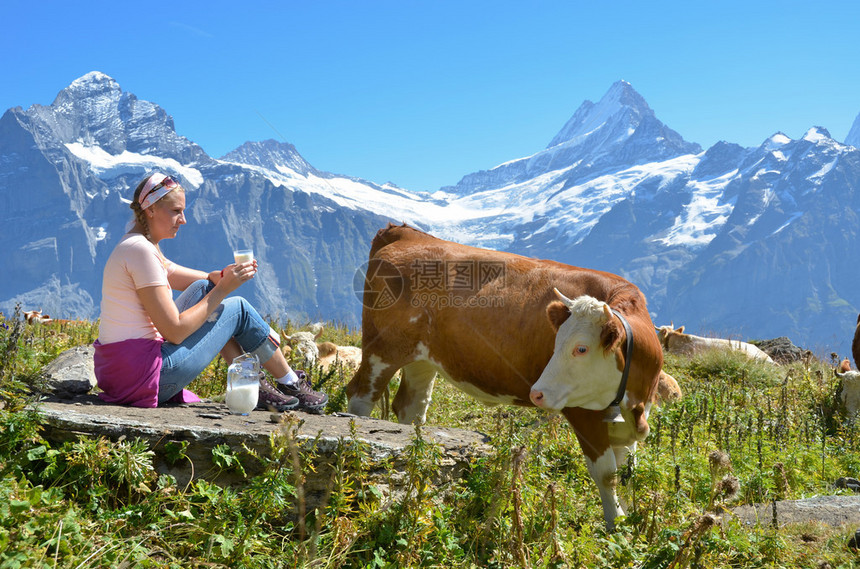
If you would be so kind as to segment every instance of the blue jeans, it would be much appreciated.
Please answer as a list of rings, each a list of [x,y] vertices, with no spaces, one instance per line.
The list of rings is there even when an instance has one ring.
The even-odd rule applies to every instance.
[[[159,404],[169,400],[194,380],[215,358],[231,338],[235,339],[244,351],[258,357],[261,363],[267,362],[279,347],[280,339],[278,335],[250,304],[245,298],[234,296],[225,299],[200,328],[179,344],[164,342],[161,349],[163,361],[161,369],[158,398]],[[201,301],[214,285],[204,278],[191,284],[175,301],[180,313]]]

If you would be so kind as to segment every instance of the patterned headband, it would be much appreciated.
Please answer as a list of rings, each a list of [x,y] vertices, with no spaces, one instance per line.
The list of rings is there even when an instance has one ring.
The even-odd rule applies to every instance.
[[[160,173],[156,173],[150,176],[140,193],[139,198],[139,203],[142,209],[146,209],[159,200],[166,194],[180,186],[179,183],[169,176]]]

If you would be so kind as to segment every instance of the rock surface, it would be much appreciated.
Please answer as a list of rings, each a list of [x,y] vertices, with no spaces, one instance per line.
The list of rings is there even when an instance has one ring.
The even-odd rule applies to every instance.
[[[788,337],[783,336],[776,338],[753,343],[765,352],[776,362],[783,365],[787,365],[797,361],[801,361],[809,352],[793,344]]]
[[[43,369],[42,374],[46,388],[57,396],[63,398],[70,398],[74,396],[89,393],[97,384],[94,372],[94,366],[93,361],[94,349],[92,345],[76,347],[63,352]]]
[[[212,450],[219,445],[228,445],[233,453],[243,457],[243,468],[249,477],[262,471],[262,464],[251,453],[267,456],[271,447],[270,436],[283,433],[299,447],[310,451],[314,467],[304,469],[303,489],[307,508],[322,504],[330,489],[334,466],[344,449],[359,446],[363,449],[363,463],[368,469],[368,479],[384,492],[396,495],[405,484],[405,451],[417,437],[415,426],[344,414],[315,415],[298,412],[274,413],[256,410],[246,416],[232,415],[224,403],[210,401],[153,408],[140,408],[108,404],[89,391],[95,384],[92,359],[93,348],[89,346],[73,348],[64,352],[43,370],[44,387],[49,391],[36,406],[44,418],[43,436],[53,443],[60,443],[84,436],[146,441],[155,454],[154,467],[160,473],[172,474],[182,486],[195,478],[204,478],[222,485],[242,485],[247,479],[239,470],[221,470],[213,461]],[[438,445],[440,453],[434,483],[443,484],[462,475],[476,458],[489,452],[486,435],[459,429],[426,426],[419,429],[423,439]],[[171,462],[170,457],[184,444],[184,458]]]
[[[780,526],[797,523],[816,522],[831,526],[839,526],[849,524],[856,525],[860,524],[860,497],[854,496],[819,496],[800,500],[776,501],[776,523]],[[754,525],[770,525],[774,523],[773,503],[765,504],[746,505],[735,508],[732,513],[745,524]]]
[[[213,460],[212,449],[219,445],[225,445],[242,458],[243,468],[249,477],[261,472],[263,465],[247,451],[263,456],[269,456],[271,434],[283,433],[300,448],[308,451],[314,467],[303,469],[303,487],[307,508],[315,507],[323,503],[330,490],[339,455],[358,443],[363,449],[363,464],[368,469],[367,478],[385,493],[395,495],[406,485],[404,452],[416,437],[415,427],[376,419],[338,415],[312,415],[299,412],[273,413],[255,410],[247,416],[231,415],[224,403],[207,401],[145,409],[107,404],[93,394],[67,398],[47,397],[35,406],[44,418],[43,437],[55,444],[83,437],[105,437],[111,440],[144,440],[155,453],[154,466],[158,472],[174,475],[180,487],[197,478],[204,478],[222,485],[238,486],[245,483],[246,477],[237,470],[221,470]],[[440,452],[434,483],[443,484],[457,478],[470,468],[474,459],[487,453],[486,437],[478,432],[438,427],[421,427],[421,435],[426,441],[438,444]],[[171,447],[175,450],[185,444],[185,457],[170,463]]]

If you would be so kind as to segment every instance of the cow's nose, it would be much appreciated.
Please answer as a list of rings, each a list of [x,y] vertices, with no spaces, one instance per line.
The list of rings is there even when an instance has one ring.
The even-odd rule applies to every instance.
[[[530,398],[533,403],[538,407],[542,407],[544,403],[544,395],[542,391],[532,390],[530,392]]]

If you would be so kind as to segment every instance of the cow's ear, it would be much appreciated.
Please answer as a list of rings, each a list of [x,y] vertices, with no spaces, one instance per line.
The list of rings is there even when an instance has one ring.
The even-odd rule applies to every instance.
[[[547,316],[554,330],[557,332],[560,327],[570,316],[570,310],[560,301],[552,301],[547,308]]]
[[[605,354],[607,354],[616,349],[616,348],[622,339],[622,331],[620,322],[614,318],[605,323],[601,329],[600,338],[600,344],[603,348]]]
[[[636,440],[644,440],[647,436],[649,432],[649,427],[644,410],[644,404],[641,401],[630,410],[632,411],[634,427],[637,433]]]
[[[675,331],[678,333],[684,333],[685,328],[684,324],[677,329]]]

